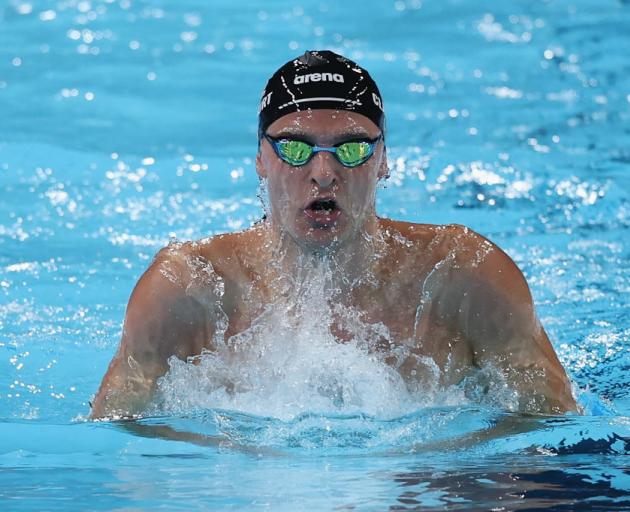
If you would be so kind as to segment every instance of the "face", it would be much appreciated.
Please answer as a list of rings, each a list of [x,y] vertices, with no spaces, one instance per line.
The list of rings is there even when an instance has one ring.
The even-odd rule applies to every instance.
[[[256,161],[257,173],[267,179],[272,227],[289,236],[303,248],[312,250],[345,245],[359,239],[375,219],[374,203],[377,180],[387,175],[387,165],[384,145],[382,139],[376,145],[372,156],[365,162],[357,167],[349,168],[340,163],[331,152],[317,152],[308,163],[299,167],[294,167],[280,159],[269,141],[263,138]],[[321,147],[333,146],[346,141],[361,139],[376,139],[380,134],[380,129],[365,116],[351,112],[321,109],[308,112],[295,112],[278,119],[268,127],[267,134],[273,138],[290,138],[299,139]]]

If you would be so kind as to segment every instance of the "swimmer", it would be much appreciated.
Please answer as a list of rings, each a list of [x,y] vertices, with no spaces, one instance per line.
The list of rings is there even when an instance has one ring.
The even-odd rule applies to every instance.
[[[557,414],[576,410],[569,380],[537,316],[526,280],[510,257],[486,238],[461,225],[433,225],[402,222],[376,216],[375,197],[378,181],[387,179],[385,118],[381,93],[367,71],[355,63],[330,51],[310,51],[284,65],[269,79],[261,99],[256,170],[268,189],[267,216],[260,222],[242,232],[224,234],[194,242],[174,243],[161,250],[135,287],[127,308],[121,342],[93,402],[91,418],[132,417],[144,412],[154,396],[158,379],[169,370],[169,357],[191,361],[260,322],[269,308],[287,307],[306,268],[325,264],[331,281],[330,302],[356,311],[364,324],[385,326],[388,337],[370,348],[397,370],[411,389],[435,378],[424,363],[430,358],[439,369],[439,385],[457,385],[483,367],[495,367],[505,376],[505,384],[518,395],[520,411]],[[330,332],[340,344],[351,338],[343,318],[331,309]]]

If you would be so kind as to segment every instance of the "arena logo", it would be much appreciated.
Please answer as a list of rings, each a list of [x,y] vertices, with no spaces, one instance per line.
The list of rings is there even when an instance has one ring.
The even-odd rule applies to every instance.
[[[294,80],[294,84],[298,85],[310,82],[315,82],[326,81],[333,82],[344,83],[344,79],[343,75],[336,73],[310,73],[312,74],[301,75],[295,76]]]

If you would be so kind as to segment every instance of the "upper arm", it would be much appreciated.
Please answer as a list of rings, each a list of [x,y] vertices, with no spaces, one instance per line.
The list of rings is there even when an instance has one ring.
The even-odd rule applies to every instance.
[[[461,238],[457,257],[451,269],[449,293],[453,320],[459,333],[469,342],[476,365],[493,364],[502,370],[511,386],[519,392],[521,400],[521,409],[540,412],[562,412],[576,409],[567,376],[544,330],[537,317],[529,288],[523,274],[509,256],[496,246],[476,233],[467,230]]]
[[[123,416],[140,412],[152,395],[157,379],[168,370],[168,360],[172,355],[182,359],[198,354],[211,341],[220,308],[218,295],[190,272],[190,259],[172,248],[165,248],[158,254],[149,268],[140,279],[133,291],[127,309],[119,348],[110,365],[94,401],[92,416],[119,415]],[[207,263],[209,271],[205,275],[219,279],[213,273],[211,265]],[[196,260],[197,265],[203,264]]]

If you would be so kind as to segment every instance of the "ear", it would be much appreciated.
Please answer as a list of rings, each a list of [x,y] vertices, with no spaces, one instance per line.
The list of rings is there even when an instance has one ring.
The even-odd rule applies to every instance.
[[[255,161],[256,167],[256,171],[260,178],[266,178],[267,176],[267,172],[263,164],[262,159],[262,149],[260,149],[257,154]]]
[[[389,171],[387,159],[386,147],[384,145],[381,157],[381,161],[378,172],[378,178],[381,179],[386,179],[390,176]]]

